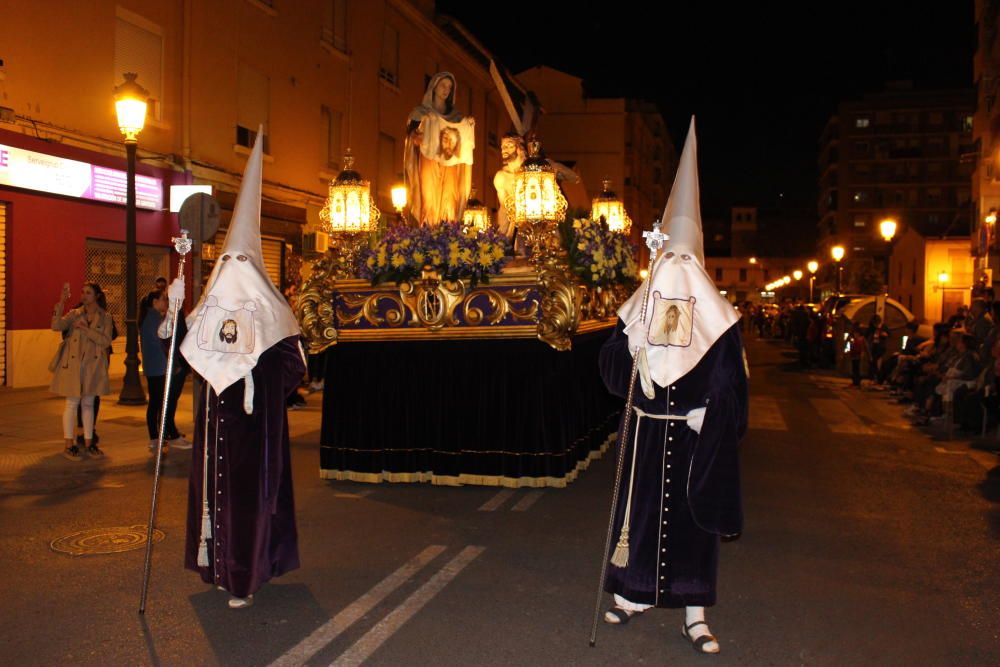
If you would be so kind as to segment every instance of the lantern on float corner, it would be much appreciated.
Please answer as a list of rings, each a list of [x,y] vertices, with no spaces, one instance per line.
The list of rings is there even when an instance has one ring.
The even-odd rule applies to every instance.
[[[325,230],[334,235],[344,233],[367,233],[375,229],[380,217],[380,212],[371,199],[370,186],[353,167],[354,158],[348,150],[344,158],[344,168],[334,181],[330,183],[326,204],[319,214]]]
[[[490,225],[490,219],[488,210],[485,204],[477,198],[477,191],[473,187],[469,198],[466,203],[463,215],[463,225],[467,230],[474,229],[480,232],[486,231]]]
[[[609,231],[628,235],[631,227],[631,220],[627,214],[623,203],[610,188],[612,182],[608,179],[603,179],[603,191],[593,199],[591,215],[592,220],[596,221],[603,218],[608,226]]]

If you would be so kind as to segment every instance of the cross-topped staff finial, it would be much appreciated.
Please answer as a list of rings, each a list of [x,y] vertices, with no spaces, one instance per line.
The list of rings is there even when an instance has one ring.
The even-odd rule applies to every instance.
[[[651,268],[655,261],[658,253],[665,241],[669,240],[669,235],[661,232],[661,227],[662,223],[659,219],[653,222],[653,231],[644,231],[642,234],[646,240],[646,244],[650,251],[650,257],[649,262]]]
[[[191,251],[193,242],[188,236],[189,232],[185,229],[180,229],[181,236],[172,238],[175,249],[182,257]]]

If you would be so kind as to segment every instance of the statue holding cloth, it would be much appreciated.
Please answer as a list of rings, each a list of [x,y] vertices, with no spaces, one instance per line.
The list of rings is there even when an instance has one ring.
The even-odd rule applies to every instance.
[[[471,190],[471,169],[475,144],[475,131],[474,118],[462,114],[454,106],[456,86],[455,77],[447,72],[440,72],[431,79],[421,104],[412,110],[408,119],[404,158],[405,179],[411,202],[411,214],[418,223],[435,225],[443,221],[460,221]]]

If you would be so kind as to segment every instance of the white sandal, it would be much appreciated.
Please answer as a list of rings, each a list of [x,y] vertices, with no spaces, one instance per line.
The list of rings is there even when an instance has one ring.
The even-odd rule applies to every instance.
[[[252,594],[244,598],[234,597],[236,596],[231,597],[228,603],[229,609],[243,609],[252,606],[253,602],[253,595]]]

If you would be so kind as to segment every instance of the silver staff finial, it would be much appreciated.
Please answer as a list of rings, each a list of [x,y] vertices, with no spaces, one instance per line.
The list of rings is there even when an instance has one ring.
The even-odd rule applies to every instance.
[[[662,222],[659,220],[653,222],[653,231],[644,231],[642,234],[646,240],[646,244],[650,251],[650,257],[649,261],[651,268],[655,261],[658,253],[665,241],[669,240],[669,235],[662,233],[661,228]]]
[[[171,238],[176,251],[182,256],[187,254],[192,250],[193,241],[188,236],[188,230],[184,229],[180,229],[181,236]]]

